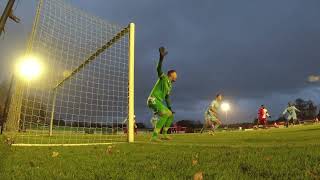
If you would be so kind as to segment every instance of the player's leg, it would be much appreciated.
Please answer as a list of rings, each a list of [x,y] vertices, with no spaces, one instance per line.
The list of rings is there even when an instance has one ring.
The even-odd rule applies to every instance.
[[[159,113],[161,108],[160,106],[160,102],[157,101],[156,98],[152,97],[149,97],[147,101],[147,105],[153,112],[153,116],[151,120],[151,122],[153,126],[154,131],[152,135],[152,138],[150,139],[154,140],[158,138],[157,137],[160,132],[161,131],[157,129],[157,125],[160,120],[160,116]]]
[[[208,133],[211,135],[213,135],[214,131],[214,123],[210,120],[212,119],[208,119],[207,122],[207,127],[205,128],[208,128],[209,126],[210,129]]]
[[[200,131],[201,134],[204,132],[207,126],[207,120],[204,120],[203,126],[201,130]]]
[[[153,115],[150,121],[152,125],[153,130],[156,126],[157,121],[158,123],[159,118],[158,114],[154,112],[153,111]]]
[[[210,127],[209,135],[210,133],[210,135],[214,135],[215,125],[215,120],[216,118],[210,114],[208,113],[206,117],[207,121],[207,126],[205,127]]]
[[[291,117],[289,120],[289,126],[292,125],[293,125],[293,119]]]
[[[209,127],[210,125],[211,129],[209,132],[210,135],[214,135],[215,132],[217,128],[221,125],[221,121],[219,120],[215,117],[213,117],[211,116],[209,120],[210,124],[209,122]]]
[[[214,131],[220,127],[222,123],[219,119],[215,119],[217,120],[214,120]]]
[[[264,128],[267,129],[267,119],[264,119]]]
[[[260,118],[257,118],[257,129],[259,129],[260,123]]]
[[[167,135],[168,131],[171,126],[172,123],[174,119],[174,116],[170,110],[165,113],[168,113],[168,117],[164,125],[163,130],[163,139],[166,140],[171,140],[172,138],[168,136]]]
[[[260,125],[264,126],[263,125],[263,120],[264,119],[260,118],[258,120],[258,128],[262,127]]]
[[[158,135],[159,135],[162,128],[163,128],[163,133],[166,134],[169,128],[165,127],[166,124],[169,118],[170,118],[170,120],[172,119],[171,123],[173,121],[173,117],[171,117],[172,115],[171,111],[166,107],[162,104],[159,104],[159,110],[160,108],[158,115],[159,113],[159,121],[158,121],[154,130],[154,132],[152,138],[153,139],[158,139]]]
[[[203,126],[200,132],[202,134],[207,128],[210,122],[209,123],[208,115],[206,112],[204,116],[204,121]]]
[[[164,107],[163,103],[154,98],[149,98],[148,101],[148,107],[154,111],[155,114],[156,112],[159,118],[155,126],[154,131],[152,135],[152,139],[150,140],[158,140],[158,135],[160,132],[162,127],[163,127],[167,120],[170,115],[168,112],[169,111],[171,113],[169,109],[165,106]]]

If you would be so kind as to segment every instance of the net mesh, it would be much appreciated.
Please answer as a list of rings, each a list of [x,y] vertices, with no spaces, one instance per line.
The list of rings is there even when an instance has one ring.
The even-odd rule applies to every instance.
[[[38,144],[58,144],[101,143],[126,140],[123,122],[128,116],[128,52],[129,40],[127,28],[108,23],[101,19],[85,13],[62,0],[43,0],[40,4],[38,14],[38,21],[34,27],[28,53],[39,58],[43,69],[41,77],[27,82],[17,79],[12,98],[6,128],[8,132],[14,132],[15,143]],[[52,136],[48,135],[52,123]]]

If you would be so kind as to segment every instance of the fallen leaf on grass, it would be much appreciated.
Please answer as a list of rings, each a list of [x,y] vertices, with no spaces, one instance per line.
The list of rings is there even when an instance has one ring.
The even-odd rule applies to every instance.
[[[112,154],[112,149],[107,149],[107,153],[110,154]]]
[[[319,175],[315,172],[311,170],[307,170],[306,174],[308,174],[306,175],[313,178],[311,179],[319,179],[320,177],[320,173]]]
[[[194,180],[203,180],[203,172],[199,171],[200,172],[195,173],[193,179]]]
[[[113,148],[116,146],[111,146],[111,145],[107,147],[107,152],[108,154],[112,154],[113,150]]]
[[[55,152],[55,150],[52,154],[52,157],[58,157],[59,156],[59,152]]]
[[[268,156],[264,158],[265,160],[270,161],[272,158],[272,156]]]
[[[197,159],[193,159],[192,162],[193,167],[194,166],[198,164],[198,160]]]
[[[9,137],[7,139],[6,137],[5,143],[9,145],[10,145],[14,144],[14,140]]]
[[[197,153],[194,155],[193,155],[192,159],[193,157],[192,162],[193,167],[194,166],[198,164],[198,162],[199,154]]]

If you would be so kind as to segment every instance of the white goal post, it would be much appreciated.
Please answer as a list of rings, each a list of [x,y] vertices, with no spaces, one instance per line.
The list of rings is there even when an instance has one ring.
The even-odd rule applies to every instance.
[[[134,62],[135,24],[131,23],[124,27],[109,23],[99,18],[86,13],[61,0],[39,0],[33,28],[28,45],[27,56],[33,55],[41,65],[41,74],[35,79],[27,81],[20,77],[16,79],[13,89],[7,119],[5,125],[5,133],[14,140],[16,145],[37,145],[41,144],[48,145],[105,144],[124,141],[134,142]],[[128,134],[125,134],[123,120],[129,118],[128,128]]]

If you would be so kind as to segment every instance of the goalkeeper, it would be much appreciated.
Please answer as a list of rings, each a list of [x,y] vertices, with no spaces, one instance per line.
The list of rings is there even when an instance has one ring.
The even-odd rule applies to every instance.
[[[167,132],[170,127],[172,123],[174,118],[172,109],[171,108],[171,103],[169,97],[172,87],[172,83],[176,81],[177,77],[177,74],[175,70],[171,70],[167,72],[167,75],[162,72],[162,65],[164,58],[167,54],[167,52],[164,47],[160,47],[159,50],[160,56],[159,61],[157,67],[158,81],[157,81],[148,98],[147,103],[148,107],[154,112],[154,114],[158,115],[159,119],[156,123],[154,129],[153,135],[152,136],[151,141],[160,141],[157,137],[163,127],[163,138],[161,139],[167,140],[172,139],[167,136]],[[167,104],[164,104],[164,100],[165,102]]]

